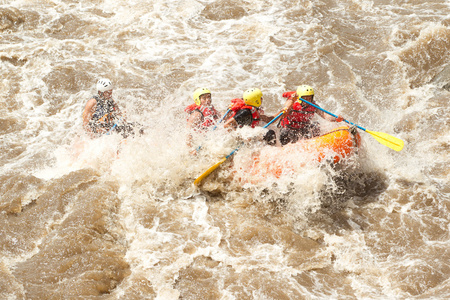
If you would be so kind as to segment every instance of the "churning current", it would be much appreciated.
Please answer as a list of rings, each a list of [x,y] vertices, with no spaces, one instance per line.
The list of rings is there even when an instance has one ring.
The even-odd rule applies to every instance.
[[[378,0],[157,1],[113,0],[0,0],[0,299],[431,299],[450,299],[449,195],[450,89],[450,3],[445,0],[422,1]],[[406,142],[403,150],[397,152],[377,141],[370,133],[357,129],[362,141],[358,151],[336,166],[328,160],[318,162],[314,153],[298,150],[280,155],[280,148],[261,143],[262,128],[227,131],[220,126],[199,139],[193,147],[202,146],[195,156],[187,145],[186,107],[193,103],[192,94],[197,87],[208,87],[214,107],[223,115],[232,100],[251,87],[262,90],[264,113],[270,116],[280,111],[286,100],[282,94],[304,84],[314,87],[314,99],[321,107],[371,131],[387,133]],[[129,122],[141,125],[145,133],[124,139],[118,133],[92,138],[83,129],[82,113],[88,100],[97,93],[96,81],[106,77],[114,83],[113,97]],[[256,156],[263,155],[277,158],[283,172],[256,178],[251,170]],[[196,178],[242,143],[246,143],[197,187],[192,184]],[[323,131],[341,125],[318,118]]]

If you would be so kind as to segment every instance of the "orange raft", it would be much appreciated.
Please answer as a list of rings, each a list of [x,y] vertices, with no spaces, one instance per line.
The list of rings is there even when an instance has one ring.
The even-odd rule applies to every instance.
[[[264,147],[258,155],[253,157],[253,163],[251,167],[250,177],[252,182],[258,181],[268,176],[274,176],[278,178],[283,174],[290,172],[298,172],[308,162],[320,162],[324,160],[331,162],[337,163],[350,156],[361,146],[361,139],[359,134],[355,127],[341,126],[320,136],[311,139],[301,140],[296,143],[286,145],[282,147]]]

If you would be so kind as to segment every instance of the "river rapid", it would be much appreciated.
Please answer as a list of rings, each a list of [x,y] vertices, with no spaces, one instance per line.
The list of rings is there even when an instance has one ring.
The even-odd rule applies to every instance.
[[[450,299],[450,177],[449,173],[450,125],[450,3],[446,0],[341,0],[167,1],[135,0],[0,0],[0,299]],[[254,87],[262,89],[266,115],[273,115],[283,107],[282,93],[305,83],[314,87],[316,102],[325,109],[367,129],[396,136],[406,143],[399,153],[377,142],[369,133],[359,130],[363,144],[357,153],[335,167],[325,160],[318,164],[310,153],[295,153],[282,158],[295,169],[276,176],[253,177],[249,175],[253,155],[269,147],[259,142],[263,130],[240,130],[229,133],[220,127],[197,141],[201,148],[197,156],[190,155],[186,142],[186,106],[192,103],[192,92],[198,87],[209,87],[214,105],[223,114],[233,98],[241,97],[244,90]],[[130,121],[144,125],[144,134],[124,141],[116,133],[92,139],[83,131],[81,115],[87,101],[96,93],[95,84],[100,77],[110,78],[115,85],[113,96]],[[237,147],[241,138],[247,144],[196,188],[192,181]],[[320,120],[323,130],[338,125]]]

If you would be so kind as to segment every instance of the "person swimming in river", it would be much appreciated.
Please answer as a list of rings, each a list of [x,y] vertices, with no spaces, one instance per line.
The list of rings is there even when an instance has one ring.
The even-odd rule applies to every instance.
[[[84,129],[93,136],[99,136],[103,134],[109,134],[113,132],[120,132],[124,138],[128,137],[130,135],[134,135],[133,123],[127,123],[124,118],[117,104],[112,98],[113,86],[112,82],[108,78],[103,78],[98,81],[96,86],[99,95],[95,95],[87,102],[82,115]],[[143,133],[142,128],[139,133]]]

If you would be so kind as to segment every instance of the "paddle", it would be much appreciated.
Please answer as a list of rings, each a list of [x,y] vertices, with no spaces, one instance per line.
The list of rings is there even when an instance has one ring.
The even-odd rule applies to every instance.
[[[214,131],[217,127],[217,125],[221,123],[223,120],[228,114],[231,110],[230,107],[218,122],[213,128],[212,131]]]
[[[212,166],[201,175],[194,181],[194,185],[197,186],[199,185],[201,181],[214,171],[216,169],[230,157],[237,151],[238,151],[243,144],[242,142],[240,145],[229,154],[218,162]],[[273,119],[262,128],[266,128],[274,122],[285,113],[284,111],[280,113]]]
[[[353,125],[362,130],[370,134],[380,143],[396,151],[400,151],[402,150],[404,146],[404,142],[400,139],[392,136],[386,133],[380,132],[376,132],[368,130],[360,126],[348,121],[344,119],[345,122],[349,124]],[[329,112],[322,108],[302,98],[300,98],[300,100],[336,118],[338,118],[338,116],[334,114]]]
[[[122,116],[110,129],[106,134],[108,135],[113,131],[116,126],[117,128],[118,123],[122,120]]]

